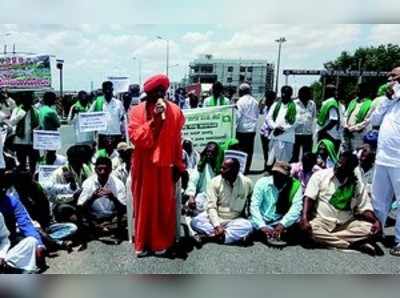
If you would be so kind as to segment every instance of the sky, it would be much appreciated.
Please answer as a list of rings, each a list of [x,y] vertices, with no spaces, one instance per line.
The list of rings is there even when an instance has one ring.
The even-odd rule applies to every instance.
[[[277,57],[277,45],[274,41],[283,35],[287,40],[282,49],[281,69],[321,69],[324,63],[336,58],[342,51],[352,52],[360,46],[374,46],[384,43],[397,43],[400,39],[400,24],[331,24],[327,23],[306,25],[298,24],[260,24],[253,22],[222,22],[218,24],[194,24],[170,24],[166,22],[162,24],[75,24],[45,24],[29,23],[31,19],[27,18],[28,23],[6,24],[0,24],[0,45],[8,44],[9,50],[15,42],[17,51],[51,54],[64,61],[64,90],[90,90],[91,80],[97,88],[107,76],[129,76],[132,82],[138,82],[139,60],[142,65],[142,77],[145,78],[153,74],[165,72],[166,42],[155,37],[160,36],[170,41],[170,76],[173,81],[180,81],[188,72],[188,63],[202,54],[210,54],[219,58],[266,59],[275,64]],[[292,77],[288,82],[296,88],[314,81],[316,77]],[[153,0],[144,2],[149,6]],[[191,6],[196,9],[198,4]],[[76,1],[72,0],[72,7]],[[221,19],[215,19],[216,23]]]

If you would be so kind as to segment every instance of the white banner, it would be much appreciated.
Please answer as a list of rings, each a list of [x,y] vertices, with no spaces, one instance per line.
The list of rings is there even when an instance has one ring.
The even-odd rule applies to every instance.
[[[200,150],[204,149],[205,145],[209,142],[213,141],[219,144],[223,144],[228,139],[235,138],[235,115],[234,106],[220,106],[216,107],[183,110],[186,120],[184,128],[184,138],[191,140],[195,149]]]
[[[39,167],[39,171],[38,180],[40,184],[42,184],[47,180],[49,179],[53,172],[59,168],[61,166],[47,165],[40,165]]]
[[[58,131],[52,131],[34,130],[33,135],[34,150],[38,150],[55,151],[61,149],[61,141],[60,132]]]
[[[245,172],[246,163],[247,163],[248,154],[240,151],[234,150],[227,150],[225,151],[224,160],[231,158],[235,158],[239,160],[240,164],[240,172],[243,173]]]
[[[90,112],[88,113],[79,113],[79,132],[84,132],[103,131],[107,129],[107,120],[106,113],[104,112]]]

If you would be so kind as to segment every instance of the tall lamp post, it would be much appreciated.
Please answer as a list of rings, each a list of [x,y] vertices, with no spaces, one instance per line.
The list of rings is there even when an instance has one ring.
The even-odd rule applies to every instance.
[[[59,68],[60,73],[59,76],[60,74],[59,80],[60,80],[59,84],[60,92],[60,97],[62,100],[63,96],[63,68],[64,60],[57,59],[56,62],[56,66],[58,70]]]
[[[137,57],[133,57],[133,61],[134,60],[138,62],[138,82],[141,86],[142,82],[142,64],[141,59],[140,59]]]
[[[7,53],[7,45],[5,36],[6,37],[11,35],[11,34],[10,32],[6,32],[8,33],[0,34],[0,36],[4,36],[4,40],[5,44],[4,45],[4,55],[8,54]]]
[[[279,44],[278,51],[277,69],[276,80],[276,85],[275,90],[276,94],[278,94],[279,82],[279,76],[280,66],[281,54],[282,44],[287,41],[285,37],[282,37],[274,41],[277,42]]]
[[[168,77],[169,73],[169,40],[164,38],[160,36],[156,36],[157,38],[158,39],[166,41],[166,74]]]

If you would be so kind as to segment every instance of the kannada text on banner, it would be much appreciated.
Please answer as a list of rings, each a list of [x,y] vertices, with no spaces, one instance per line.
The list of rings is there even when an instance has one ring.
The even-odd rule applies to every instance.
[[[37,150],[47,150],[54,151],[59,150],[61,147],[61,139],[60,132],[58,131],[52,131],[34,130],[33,133],[33,141],[34,149]]]
[[[202,108],[190,110],[184,110],[186,121],[184,128],[184,138],[190,139],[193,143],[193,147],[200,150],[204,148],[207,143],[213,141],[219,144],[223,144],[226,140],[235,137],[235,115],[234,106],[221,106],[219,107]]]
[[[23,90],[30,90],[50,88],[51,86],[51,63],[49,55],[36,55],[16,54],[12,56],[4,55],[0,57],[0,87],[5,87],[10,89]]]
[[[106,113],[104,112],[90,112],[86,113],[79,113],[79,131],[82,132],[86,132],[103,131],[107,129],[107,122]]]

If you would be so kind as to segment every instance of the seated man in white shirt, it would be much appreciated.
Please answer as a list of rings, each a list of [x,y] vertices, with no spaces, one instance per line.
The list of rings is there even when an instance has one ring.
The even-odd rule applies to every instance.
[[[302,230],[317,243],[327,247],[332,247],[342,249],[355,249],[372,255],[376,255],[383,252],[375,245],[375,241],[382,231],[381,225],[378,219],[374,214],[369,195],[365,186],[357,177],[354,171],[358,164],[357,156],[348,151],[342,153],[338,162],[334,168],[322,170],[315,173],[311,178],[307,186],[304,196],[304,206],[302,218],[300,224]]]
[[[118,229],[121,233],[122,225],[122,218],[125,213],[126,215],[126,200],[127,198],[126,189],[123,183],[117,178],[111,174],[112,170],[112,164],[110,159],[106,157],[99,157],[96,162],[95,169],[96,174],[89,177],[82,185],[82,191],[79,197],[77,205],[81,210],[81,214],[88,220],[89,224],[92,228],[98,228],[102,232],[108,232],[107,228],[100,224],[112,221],[116,216],[118,221]]]
[[[193,219],[191,224],[193,229],[201,234],[195,236],[195,240],[199,242],[208,241],[215,241],[219,243],[230,244],[241,242],[246,243],[252,230],[252,224],[246,217],[246,209],[248,209],[249,201],[252,194],[253,186],[251,180],[239,173],[240,167],[240,162],[236,159],[226,159],[222,165],[221,174],[213,179],[208,187],[207,195],[208,197],[208,204],[207,211],[200,214]]]

